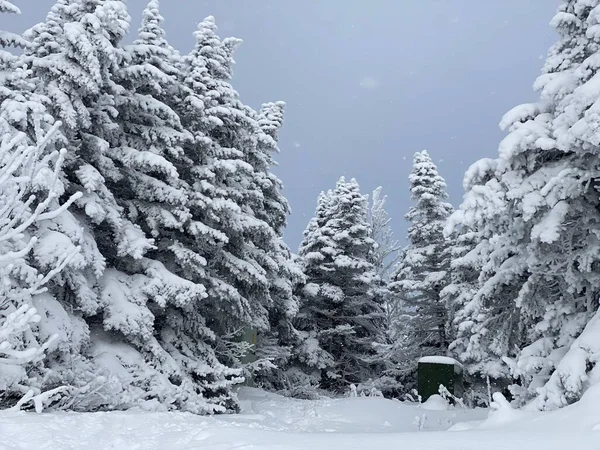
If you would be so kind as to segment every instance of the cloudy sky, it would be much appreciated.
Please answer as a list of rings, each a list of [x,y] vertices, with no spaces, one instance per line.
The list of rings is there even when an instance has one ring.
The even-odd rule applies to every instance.
[[[548,48],[557,38],[548,25],[558,5],[556,0],[162,0],[161,7],[170,43],[184,53],[192,48],[195,24],[209,14],[216,17],[220,35],[241,37],[245,44],[238,49],[234,86],[247,104],[258,108],[264,101],[283,100],[288,104],[285,127],[281,135],[278,174],[283,179],[293,211],[285,237],[294,250],[313,211],[318,193],[334,186],[338,176],[356,177],[365,193],[381,184],[388,196],[389,208],[398,237],[404,238],[407,226],[403,217],[410,205],[407,178],[414,152],[427,148],[448,183],[452,203],[459,205],[462,194],[461,180],[464,172],[477,158],[495,156],[502,136],[497,124],[508,108],[537,98],[531,87]],[[54,0],[12,0],[24,11],[21,17],[0,18],[0,28],[19,32],[42,20]],[[133,32],[137,29],[146,0],[128,0]]]

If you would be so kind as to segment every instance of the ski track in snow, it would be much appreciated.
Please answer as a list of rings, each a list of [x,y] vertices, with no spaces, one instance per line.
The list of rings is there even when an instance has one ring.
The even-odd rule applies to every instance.
[[[512,410],[495,412],[487,421],[488,410],[428,410],[394,401],[376,398],[327,399],[312,401],[288,399],[256,389],[242,388],[240,394],[242,414],[208,417],[184,413],[158,413],[134,411],[87,413],[62,412],[42,414],[0,411],[0,449],[37,449],[98,449],[164,450],[201,449],[210,450],[233,449],[308,449],[312,450],[339,449],[378,449],[443,450],[450,449],[479,450],[600,449],[599,433],[592,431],[600,421],[600,411],[572,407],[553,413],[527,413]],[[426,422],[419,433],[417,417]],[[457,423],[461,423],[453,428],[466,431],[444,431]]]

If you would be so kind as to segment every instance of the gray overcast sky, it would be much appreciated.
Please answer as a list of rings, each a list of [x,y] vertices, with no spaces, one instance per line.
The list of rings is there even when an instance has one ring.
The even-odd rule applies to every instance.
[[[195,24],[207,15],[215,15],[221,36],[237,36],[245,41],[238,51],[234,86],[247,104],[257,108],[265,101],[284,100],[288,104],[285,127],[281,135],[278,173],[285,185],[285,193],[293,208],[285,238],[294,251],[313,212],[318,192],[333,187],[338,176],[356,177],[365,193],[382,184],[388,197],[389,209],[398,237],[404,238],[407,225],[402,217],[410,205],[407,179],[414,151],[428,149],[446,179],[453,204],[459,205],[462,194],[461,179],[469,164],[482,157],[495,156],[502,136],[497,124],[504,113],[517,104],[536,99],[531,87],[542,65],[547,49],[557,39],[548,24],[560,2],[553,0],[162,0],[161,8],[170,43],[184,53],[192,47]],[[22,17],[1,17],[0,28],[18,32],[42,20],[54,0],[13,0],[23,11]],[[137,29],[146,0],[128,0],[133,32]]]

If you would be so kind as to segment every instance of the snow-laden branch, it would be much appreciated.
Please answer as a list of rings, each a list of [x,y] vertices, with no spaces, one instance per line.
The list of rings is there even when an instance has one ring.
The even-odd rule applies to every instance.
[[[48,349],[56,339],[56,334],[41,342],[36,339],[33,326],[42,320],[31,303],[32,296],[43,293],[49,281],[69,264],[79,251],[78,247],[57,256],[57,262],[44,275],[29,263],[29,255],[39,241],[35,235],[39,222],[53,219],[64,212],[81,194],[72,195],[60,206],[56,200],[63,194],[63,186],[60,180],[61,169],[66,155],[66,150],[47,152],[46,148],[55,136],[62,123],[58,122],[34,144],[29,144],[26,135],[20,131],[12,134],[9,130],[0,140],[0,382],[10,390],[25,394],[14,408],[18,408],[31,401],[40,412],[44,404],[60,393],[61,389],[44,393],[28,388],[24,392],[22,381],[27,379],[27,368],[42,361]],[[20,380],[9,367],[22,367]]]
[[[390,269],[397,261],[399,257],[399,251],[402,247],[399,241],[394,238],[393,232],[391,226],[391,219],[388,214],[386,208],[387,196],[382,195],[382,187],[378,187],[372,193],[371,204],[369,213],[369,217],[372,230],[372,236],[377,245],[375,252],[375,266],[380,276],[384,277],[388,274]]]

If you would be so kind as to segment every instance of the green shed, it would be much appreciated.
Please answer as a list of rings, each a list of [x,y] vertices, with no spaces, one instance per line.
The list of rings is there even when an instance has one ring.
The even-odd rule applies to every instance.
[[[459,362],[452,358],[443,356],[429,356],[419,359],[418,364],[418,392],[424,402],[432,395],[439,394],[439,386],[444,385],[453,396],[462,397],[463,393],[462,366]]]

